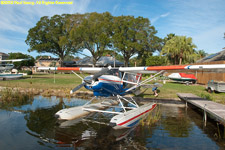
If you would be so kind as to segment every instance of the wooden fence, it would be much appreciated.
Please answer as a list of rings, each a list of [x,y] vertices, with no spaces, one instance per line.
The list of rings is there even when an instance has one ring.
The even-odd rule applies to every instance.
[[[210,80],[223,81],[225,82],[225,70],[222,71],[224,72],[216,72],[200,71],[196,71],[196,73],[195,74],[198,80],[197,83],[202,84],[208,84],[206,83]],[[203,65],[218,64],[225,64],[225,61],[213,61],[215,62],[199,63],[193,64],[196,65]]]

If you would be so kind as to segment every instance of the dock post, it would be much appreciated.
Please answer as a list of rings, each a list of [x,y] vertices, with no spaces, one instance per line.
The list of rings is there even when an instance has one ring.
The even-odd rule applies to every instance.
[[[204,124],[206,127],[207,119],[207,111],[206,113],[205,108],[207,105],[205,103],[204,107],[204,111],[203,109],[204,113],[203,118]]]
[[[188,107],[187,102],[187,97],[185,97],[185,103],[186,101],[185,105],[186,109]]]
[[[185,101],[185,109],[187,114],[188,105],[188,101],[187,103],[188,98],[186,97],[184,97]]]
[[[219,139],[221,139],[220,129],[219,124],[217,121],[217,127],[218,131]]]

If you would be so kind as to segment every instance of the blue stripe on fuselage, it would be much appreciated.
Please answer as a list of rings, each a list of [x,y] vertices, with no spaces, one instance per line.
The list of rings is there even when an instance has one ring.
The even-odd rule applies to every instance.
[[[100,82],[96,85],[91,87],[89,86],[85,86],[86,89],[94,91],[93,92],[94,96],[101,96],[106,97],[116,95],[121,95],[122,92],[124,92],[123,86],[122,84],[106,83]]]
[[[138,119],[138,120],[128,125],[128,127],[132,127],[136,125],[138,122],[139,124],[140,119]]]

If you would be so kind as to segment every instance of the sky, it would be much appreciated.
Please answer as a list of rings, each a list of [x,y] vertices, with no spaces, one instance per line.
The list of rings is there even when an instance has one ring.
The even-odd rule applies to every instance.
[[[204,50],[205,52],[210,54],[222,51],[225,46],[225,41],[224,37],[225,29],[225,0],[73,0],[57,0],[60,2],[73,2],[73,4],[54,4],[57,2],[53,0],[41,0],[42,4],[36,4],[37,0],[20,0],[14,1],[0,0],[0,52],[9,53],[19,52],[30,55],[34,57],[38,55],[47,55],[44,53],[28,52],[29,47],[25,42],[29,29],[34,27],[41,17],[46,16],[50,17],[56,14],[68,14],[92,12],[97,12],[101,13],[106,11],[110,12],[113,16],[127,15],[131,15],[135,17],[141,16],[145,18],[148,18],[157,31],[157,36],[163,38],[168,34],[173,33],[181,36],[192,37],[193,43],[197,46],[197,50]],[[53,4],[46,5],[48,1],[56,2]],[[24,4],[29,2],[34,2],[34,5]],[[10,2],[14,4],[5,4]],[[86,50],[85,54],[89,55]]]

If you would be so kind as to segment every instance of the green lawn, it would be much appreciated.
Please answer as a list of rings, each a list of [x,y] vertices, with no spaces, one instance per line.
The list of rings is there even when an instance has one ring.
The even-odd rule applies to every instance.
[[[192,93],[198,96],[211,100],[216,102],[223,103],[225,104],[225,93],[211,93],[211,94],[206,91],[205,87],[206,87],[205,85],[201,85],[195,84],[187,86],[187,85],[179,83],[173,82],[168,82],[165,84],[163,84],[163,86],[159,88],[159,98],[166,98],[171,99],[178,98],[176,94],[179,93]],[[150,89],[146,92],[151,92],[151,89]],[[153,96],[154,95],[150,96],[153,97]]]
[[[0,81],[0,86],[9,87],[22,87],[40,89],[61,89],[70,88],[74,88],[76,85],[81,84],[82,80],[75,75],[73,74],[36,74],[34,75],[30,75],[23,78],[25,79],[14,80],[4,81]],[[55,84],[54,81],[54,75],[55,77]]]
[[[81,79],[76,76],[77,75],[71,74],[55,74],[55,84],[54,81],[54,74],[37,74],[30,76],[26,76],[24,79],[7,81],[0,81],[0,86],[7,87],[21,87],[25,88],[44,89],[62,89],[66,90],[67,89],[71,89],[80,84],[81,84]],[[159,88],[159,94],[158,98],[166,98],[171,99],[178,98],[176,94],[177,93],[192,93],[197,95],[201,97],[205,97],[214,101],[222,103],[225,103],[225,93],[214,93],[210,94],[205,90],[205,86],[199,85],[193,85],[187,86],[184,84],[168,82],[167,83],[162,85],[164,86]],[[143,96],[143,97],[147,97],[154,98],[153,93],[151,89],[148,89]],[[87,90],[84,88],[80,89],[83,90]]]

